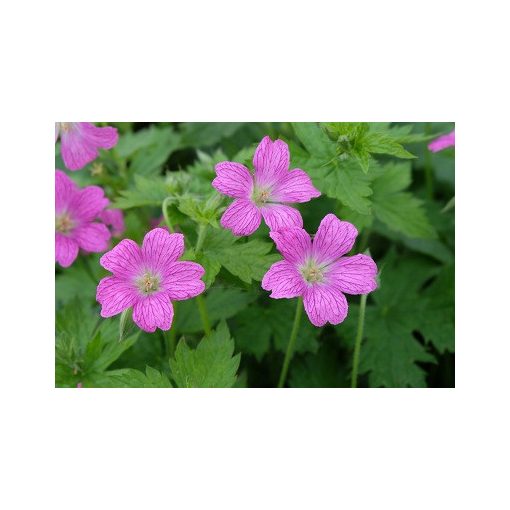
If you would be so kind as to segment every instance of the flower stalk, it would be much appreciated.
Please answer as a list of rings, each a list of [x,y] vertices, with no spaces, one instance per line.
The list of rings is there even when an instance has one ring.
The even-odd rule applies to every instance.
[[[206,305],[204,299],[202,295],[198,295],[196,298],[196,301],[204,331],[207,337],[211,334],[211,327]],[[195,255],[201,250],[205,237],[206,230],[207,224],[201,224],[199,225],[197,241],[195,247]]]
[[[292,358],[295,344],[296,341],[302,314],[303,304],[303,298],[304,297],[300,296],[297,301],[296,311],[295,314],[294,321],[286,352],[282,368],[279,379],[278,388],[283,388],[286,378],[290,362]]]
[[[351,376],[351,387],[356,389],[357,385],[358,370],[360,355],[361,343],[363,335],[365,314],[367,297],[367,294],[363,294],[361,297],[356,337],[353,358],[353,364]]]

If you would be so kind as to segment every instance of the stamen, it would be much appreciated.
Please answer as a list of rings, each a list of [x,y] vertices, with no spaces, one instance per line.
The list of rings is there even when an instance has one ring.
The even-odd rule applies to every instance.
[[[159,290],[160,279],[157,275],[153,275],[147,271],[142,277],[138,279],[137,284],[140,291],[144,294],[151,294]]]
[[[314,261],[309,261],[306,265],[300,268],[300,272],[304,279],[309,283],[315,283],[324,281],[324,275],[323,270],[319,267],[317,265]]]
[[[271,196],[271,190],[266,188],[257,188],[255,187],[253,191],[252,197],[254,202],[258,205],[261,205],[267,203]]]
[[[70,214],[65,213],[56,217],[56,230],[61,233],[65,234],[70,232],[74,227],[74,222],[69,215]]]

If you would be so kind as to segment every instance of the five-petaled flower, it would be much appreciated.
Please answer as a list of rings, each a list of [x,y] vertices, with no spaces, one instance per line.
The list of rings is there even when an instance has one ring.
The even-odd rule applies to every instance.
[[[55,124],[55,142],[60,134],[61,142],[61,154],[66,167],[71,170],[79,170],[98,157],[98,149],[110,149],[116,145],[118,140],[118,136],[117,129],[112,127],[96,127],[94,124],[85,122],[61,122]]]
[[[438,152],[447,148],[455,146],[455,130],[449,133],[441,136],[435,139],[428,145],[428,149],[432,152]]]
[[[351,223],[339,220],[334,214],[328,214],[322,220],[313,241],[308,233],[302,228],[291,228],[269,233],[284,259],[272,265],[262,280],[262,289],[273,291],[269,296],[276,299],[303,296],[305,310],[312,324],[319,327],[328,323],[339,324],[347,317],[348,305],[344,294],[366,294],[376,289],[377,266],[371,257],[361,254],[344,257],[352,248],[358,233],[356,229]]]
[[[104,195],[103,190],[97,186],[87,186],[81,190],[62,170],[56,170],[55,180],[56,184],[55,191],[55,244],[56,260],[62,267],[68,267],[73,263],[77,256],[80,248],[89,252],[101,252],[107,249],[111,235],[107,227],[102,223],[96,222],[108,204],[108,200]]]
[[[251,235],[260,225],[262,216],[271,231],[293,226],[303,227],[302,218],[298,210],[285,204],[307,202],[316,197],[320,196],[320,192],[314,187],[309,176],[301,169],[289,170],[290,158],[288,145],[281,140],[273,141],[266,135],[257,147],[253,159],[254,175],[243,164],[232,162],[220,162],[215,167],[217,175],[212,184],[219,192],[235,199],[222,216],[221,223],[224,228],[231,229],[235,236]]]
[[[170,329],[174,313],[171,300],[185,300],[201,294],[205,288],[204,282],[200,279],[204,273],[204,268],[195,262],[177,261],[184,251],[184,236],[179,233],[170,234],[165,228],[155,228],[145,235],[141,249],[133,240],[125,239],[101,257],[100,264],[114,275],[101,279],[97,288],[96,299],[102,305],[101,316],[106,318],[116,315],[132,307],[133,311],[133,321],[145,332],[154,332],[158,327],[163,330]]]

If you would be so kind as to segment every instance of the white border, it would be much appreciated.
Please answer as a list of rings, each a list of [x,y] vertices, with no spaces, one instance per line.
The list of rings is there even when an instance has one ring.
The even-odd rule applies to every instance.
[[[508,276],[506,269],[508,164],[506,158],[508,106],[508,34],[504,3],[375,1],[345,2],[319,0],[289,3],[261,0],[256,3],[188,1],[176,7],[167,2],[108,2],[92,0],[86,3],[24,1],[2,7],[4,61],[2,138],[3,318],[1,353],[3,468],[2,508],[98,509],[167,506],[178,508],[354,508],[358,509],[508,508],[504,463],[509,456],[507,402],[509,345],[506,325]],[[457,121],[457,388],[453,390],[175,390],[53,390],[53,369],[53,121],[70,118],[88,120],[395,120]]]

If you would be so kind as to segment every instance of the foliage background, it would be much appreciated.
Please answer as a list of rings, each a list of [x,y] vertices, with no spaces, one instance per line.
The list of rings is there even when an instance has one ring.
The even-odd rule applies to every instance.
[[[206,386],[275,387],[293,318],[295,300],[272,300],[260,287],[260,279],[270,264],[279,258],[263,225],[251,238],[235,239],[217,223],[228,202],[211,187],[215,163],[226,159],[245,163],[250,168],[254,149],[264,135],[285,140],[290,146],[291,166],[305,169],[324,195],[300,207],[307,231],[314,233],[322,217],[330,211],[355,224],[361,232],[353,252],[369,248],[380,269],[380,288],[369,296],[362,347],[359,385],[374,387],[454,387],[454,210],[451,200],[454,195],[454,150],[431,154],[426,147],[429,140],[452,129],[454,124],[325,123],[104,123],[119,128],[119,144],[79,172],[67,172],[79,185],[101,184],[114,206],[125,210],[127,230],[123,236],[140,242],[154,219],[160,219],[163,202],[171,223],[185,234],[189,244],[185,257],[199,261],[206,269],[206,306],[216,331],[205,341],[195,300],[177,303],[172,332],[147,334],[128,324],[123,341],[119,343],[119,318],[101,319],[95,297],[96,284],[107,273],[98,264],[100,254],[81,255],[70,269],[56,269],[56,386],[133,387]],[[345,322],[335,327],[314,328],[304,316],[288,378],[289,387],[348,387],[357,320],[359,296],[348,296],[350,312]],[[199,227],[206,228],[206,239],[199,253],[193,250]],[[56,144],[56,168],[65,169]]]

